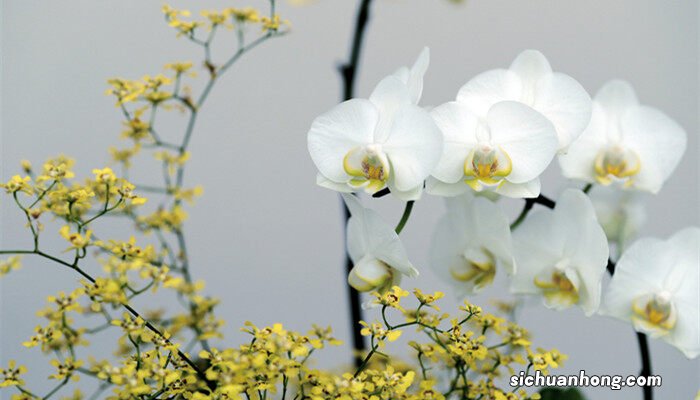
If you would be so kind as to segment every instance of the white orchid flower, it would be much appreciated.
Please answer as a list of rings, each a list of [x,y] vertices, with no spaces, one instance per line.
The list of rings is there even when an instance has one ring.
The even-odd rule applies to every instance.
[[[385,223],[377,212],[364,207],[354,195],[342,193],[343,198],[350,211],[351,215],[347,225],[347,246],[349,255],[354,265],[348,277],[348,281],[351,286],[361,292],[374,291],[384,291],[399,283],[402,275],[416,278],[419,274],[409,260],[405,249],[394,229]]]
[[[440,277],[454,286],[458,296],[462,296],[476,293],[492,283],[497,271],[497,265],[512,275],[514,268],[509,220],[499,207],[488,199],[470,194],[446,199],[447,212],[439,221],[434,232],[430,253],[431,265]]]
[[[671,175],[678,164],[686,148],[686,134],[682,127],[659,110],[639,104],[633,89],[628,82],[614,80],[607,83],[601,88],[594,98],[591,122],[579,139],[571,145],[568,153],[559,157],[563,175],[569,178],[606,185],[617,182],[623,187],[656,193],[660,190],[665,180]]]
[[[342,192],[350,192],[362,189],[372,194],[388,186],[394,195],[405,201],[419,199],[425,180],[439,160],[442,150],[442,135],[427,111],[417,106],[422,92],[422,80],[429,61],[429,52],[425,48],[411,69],[404,68],[383,79],[374,90],[369,99],[353,99],[342,103],[315,119],[308,133],[308,149],[312,159],[319,170],[317,181],[319,185]]]
[[[530,214],[513,234],[514,252],[518,268],[512,280],[511,290],[516,293],[542,295],[545,306],[555,309],[564,309],[578,304],[588,316],[592,315],[598,308],[600,302],[601,282],[606,269],[609,252],[607,240],[604,232],[597,220],[593,206],[587,196],[579,190],[568,189],[560,197],[554,210],[543,210]]]
[[[541,114],[524,104],[512,101],[499,102],[490,107],[485,117],[481,118],[472,112],[469,106],[459,101],[442,104],[432,110],[431,114],[444,135],[444,146],[443,155],[427,183],[427,191],[432,194],[446,196],[454,196],[468,191],[470,186],[475,191],[491,191],[510,197],[537,197],[540,192],[539,176],[546,168],[556,154],[558,144],[556,132],[550,121]]]
[[[600,313],[626,321],[631,321],[637,331],[646,333],[655,338],[661,338],[679,349],[689,358],[696,358],[700,352],[700,228],[690,227],[678,232],[665,241],[651,238],[643,238],[632,244],[619,260],[613,277],[604,297]]]
[[[644,198],[644,193],[633,191],[627,191],[619,190],[613,187],[605,186],[595,186],[589,193],[589,197],[595,209],[598,220],[603,228],[610,242],[616,245],[618,255],[626,247],[628,243],[635,239],[639,231],[646,221],[647,217]]]
[[[490,107],[500,101],[518,101],[531,107],[549,119],[556,129],[558,140],[558,150],[565,153],[567,148],[582,133],[590,121],[591,113],[591,99],[587,92],[576,80],[565,74],[553,71],[549,63],[543,54],[535,50],[526,50],[519,54],[508,69],[499,69],[487,71],[476,76],[461,88],[457,97],[458,101],[468,106],[473,112],[482,117],[486,115]]]

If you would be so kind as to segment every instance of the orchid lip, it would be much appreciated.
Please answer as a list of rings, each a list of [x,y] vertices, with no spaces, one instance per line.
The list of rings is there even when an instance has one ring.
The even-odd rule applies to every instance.
[[[579,285],[577,281],[575,273],[566,274],[571,270],[565,265],[568,265],[568,260],[564,260],[557,263],[554,268],[549,270],[549,273],[534,278],[534,285],[542,291],[546,304],[556,308],[565,308],[570,306],[579,302]]]
[[[625,187],[630,186],[633,182],[633,176],[639,173],[641,166],[641,162],[637,153],[619,144],[615,144],[608,147],[599,152],[594,161],[594,168],[595,178],[597,182],[603,185],[609,185],[614,182],[621,182]]]
[[[474,282],[474,289],[479,289],[489,285],[494,279],[496,271],[496,263],[494,255],[483,247],[478,249],[471,249],[465,252],[460,258],[459,262],[449,268],[449,272],[453,279],[462,282]]]
[[[470,152],[464,163],[464,168],[465,182],[475,190],[480,191],[484,188],[496,188],[501,185],[512,170],[512,162],[510,156],[499,146],[494,146],[489,143],[479,143],[475,149]]]
[[[657,293],[640,296],[635,299],[632,303],[632,318],[633,322],[638,329],[649,333],[654,337],[662,336],[666,334],[675,327],[677,318],[675,306],[672,301],[672,294],[667,291],[662,291]]]
[[[351,177],[348,183],[351,187],[362,188],[371,193],[381,190],[389,179],[390,169],[389,161],[380,144],[369,144],[364,146],[359,146],[352,149],[346,154],[343,160],[343,167],[345,172]]]

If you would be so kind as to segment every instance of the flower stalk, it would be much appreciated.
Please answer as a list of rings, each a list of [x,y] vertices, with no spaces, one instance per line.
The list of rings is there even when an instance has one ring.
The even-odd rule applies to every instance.
[[[355,22],[351,48],[350,57],[347,63],[339,67],[342,81],[342,100],[348,100],[354,97],[354,91],[356,79],[356,74],[358,67],[365,33],[370,13],[370,8],[371,0],[361,0],[358,10]],[[366,347],[365,341],[361,333],[361,327],[359,323],[362,317],[360,298],[359,292],[348,284],[348,294],[350,313],[350,323],[353,340],[353,348],[355,353],[353,357],[356,367],[359,367],[362,363],[362,359],[358,356],[365,351]],[[346,275],[350,273],[353,267],[353,264],[346,250],[345,265]],[[342,200],[343,210],[344,227],[350,218],[350,211]]]

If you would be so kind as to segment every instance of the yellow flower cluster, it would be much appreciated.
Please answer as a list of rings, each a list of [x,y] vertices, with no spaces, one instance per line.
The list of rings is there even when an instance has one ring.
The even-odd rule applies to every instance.
[[[115,210],[120,210],[144,204],[146,199],[135,194],[135,186],[124,179],[118,178],[110,168],[94,169],[94,179],[88,179],[82,184],[72,180],[75,176],[72,170],[74,160],[61,156],[50,160],[44,164],[42,174],[38,176],[14,176],[6,182],[0,184],[8,194],[12,195],[16,204],[27,216],[28,225],[36,238],[43,228],[39,217],[48,211],[74,227],[66,226],[60,230],[60,234],[71,243],[70,249],[83,249],[90,244],[90,231],[85,229],[96,217]],[[25,194],[29,199],[18,197],[19,192]],[[87,216],[92,213],[92,217]]]
[[[168,5],[164,5],[162,10],[169,25],[177,31],[179,36],[183,36],[194,38],[197,28],[203,27],[210,32],[219,27],[223,27],[230,29],[248,24],[260,24],[263,30],[268,31],[278,31],[284,25],[289,25],[289,21],[282,21],[277,14],[268,17],[262,16],[259,11],[251,7],[239,8],[228,7],[221,10],[201,10],[200,15],[204,18],[201,20],[186,20],[193,15],[189,10],[181,10],[175,9]]]

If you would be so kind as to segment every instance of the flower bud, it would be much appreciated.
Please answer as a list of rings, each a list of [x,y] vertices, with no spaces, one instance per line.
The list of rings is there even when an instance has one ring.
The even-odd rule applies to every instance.
[[[390,286],[393,279],[393,272],[391,267],[382,261],[372,257],[367,256],[362,258],[359,262],[355,264],[349,274],[348,279],[349,284],[358,291],[363,292],[374,290],[381,290]]]

